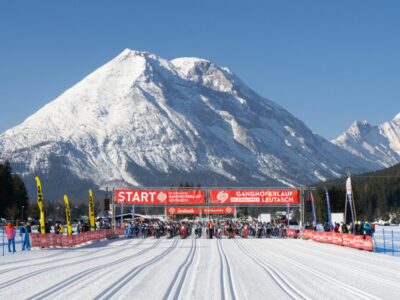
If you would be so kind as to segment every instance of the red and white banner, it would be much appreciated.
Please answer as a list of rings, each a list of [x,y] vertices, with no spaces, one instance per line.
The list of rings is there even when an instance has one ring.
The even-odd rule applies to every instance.
[[[182,214],[200,214],[200,207],[167,207],[166,210],[167,210],[167,214],[173,214],[171,215]]]
[[[305,230],[300,234],[305,238],[311,239],[315,241],[335,244],[350,247],[371,251],[373,247],[372,240],[371,236],[366,236],[365,238],[361,235],[345,234],[330,232],[317,232]]]
[[[65,247],[69,247],[83,243],[93,240],[102,239],[106,238],[110,234],[112,234],[112,230],[99,230],[101,231],[85,232],[80,234],[67,236],[67,235],[50,234],[30,233],[31,245],[33,247],[45,247],[54,246]],[[117,228],[114,233],[118,235],[123,235],[124,233],[123,228]]]
[[[201,204],[205,203],[205,195],[204,190],[115,190],[115,198],[117,203],[146,204]]]
[[[299,190],[210,190],[210,203],[228,203],[251,204],[296,204],[300,203],[300,194]]]
[[[235,212],[235,207],[228,206],[222,207],[215,207],[209,206],[211,207],[202,207],[202,214],[234,214]]]

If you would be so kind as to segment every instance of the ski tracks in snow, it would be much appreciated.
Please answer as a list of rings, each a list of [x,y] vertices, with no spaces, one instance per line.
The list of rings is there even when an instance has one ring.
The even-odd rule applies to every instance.
[[[273,251],[272,255],[278,258],[282,261],[286,261],[290,264],[299,268],[326,282],[333,285],[342,290],[344,290],[354,295],[355,298],[360,299],[372,299],[377,300],[381,298],[375,296],[355,287],[337,279],[320,271],[308,266],[298,262],[286,256],[281,255],[274,252]]]
[[[341,257],[316,250],[303,247],[298,247],[307,251],[307,252],[302,253],[302,256],[306,256],[311,258],[320,260],[320,261],[329,265],[333,267],[337,266],[336,262],[339,259],[346,261],[350,264],[353,264],[350,268],[346,269],[346,272],[353,273],[357,276],[361,276],[366,277],[372,281],[381,283],[396,288],[400,288],[400,283],[389,279],[378,276],[360,268],[359,266],[354,266],[354,262],[355,263],[365,266],[366,264],[356,260],[352,260]],[[275,246],[284,250],[289,251],[295,254],[297,253],[296,250],[291,249],[287,249],[282,245],[275,244]],[[332,260],[326,259],[321,258],[321,255],[332,258]],[[384,269],[385,273],[390,272],[390,270]],[[312,252],[319,255],[313,255],[309,253]]]
[[[64,289],[67,288],[72,288],[73,284],[82,279],[89,278],[92,274],[105,269],[111,268],[115,269],[117,267],[121,264],[132,259],[142,255],[147,252],[157,247],[161,240],[159,240],[151,246],[140,251],[132,255],[127,256],[122,258],[93,267],[90,268],[73,275],[38,293],[28,298],[29,300],[38,299],[42,299],[49,296],[53,297]],[[144,242],[140,242],[134,245],[137,246]]]
[[[223,248],[221,239],[217,239],[217,244],[220,260],[220,265],[221,287],[221,297],[223,300],[228,299],[237,299],[237,297],[235,287],[231,270],[229,261],[225,252],[224,248]],[[229,286],[229,291],[228,289]]]
[[[0,274],[6,273],[11,271],[38,266],[43,266],[44,264],[48,264],[60,262],[60,259],[51,259],[53,260],[43,262],[26,265],[13,267],[11,268],[0,270]],[[86,257],[103,251],[110,250],[110,248],[105,248],[101,249],[98,249],[74,256],[70,257],[64,257],[62,260],[63,264],[58,267],[64,267],[65,263],[64,264],[65,260],[69,260],[78,258],[82,257]],[[121,252],[121,247],[119,249],[110,253],[101,256],[97,256],[93,258],[86,259],[76,262],[69,264],[72,265],[85,261],[85,262],[104,257]],[[70,250],[64,250],[58,253],[37,259],[38,260],[53,258],[56,256],[67,253]],[[121,245],[122,249],[131,249],[133,245],[125,246],[131,242],[129,241]],[[28,261],[33,261],[30,259],[28,260],[24,260],[18,261],[18,263]],[[53,269],[57,268],[57,265],[51,268]],[[141,242],[138,242],[137,245],[141,245]],[[76,251],[75,249],[71,251]],[[136,247],[136,244],[133,246]],[[2,266],[4,265],[0,265],[0,267]],[[0,287],[1,289],[1,284]]]
[[[163,300],[176,299],[178,299],[181,293],[183,284],[185,281],[187,273],[193,262],[196,251],[197,241],[195,238],[193,238],[191,248],[184,262],[180,265],[163,298]]]
[[[148,267],[153,265],[160,260],[165,257],[176,248],[177,244],[179,240],[175,238],[173,245],[163,252],[157,256],[131,269],[127,272],[121,276],[105,289],[100,293],[93,299],[108,299],[115,295],[115,294],[125,286],[135,277],[141,272]]]
[[[61,265],[53,266],[38,270],[31,272],[2,283],[0,285],[0,290],[13,284],[19,282],[23,281],[43,273],[66,267],[65,266],[64,259],[60,262],[62,263]],[[87,259],[82,259],[78,261],[74,262],[68,264],[68,266],[77,265],[88,262],[89,261],[96,260],[100,258],[107,257],[117,252],[119,252],[122,250],[118,250],[113,252],[112,252],[105,255],[95,257]],[[17,267],[4,270],[2,272],[8,272],[23,268],[28,268],[32,266],[33,265],[29,265],[27,266]],[[139,242],[128,248],[131,249],[138,246],[143,242]],[[83,256],[87,256],[85,255],[80,255],[78,257]],[[42,265],[40,264],[36,264],[33,266],[38,265]],[[58,263],[61,260],[57,260]],[[94,252],[98,252],[96,251],[91,251]]]
[[[242,242],[238,242],[236,238],[235,241],[236,244],[241,251],[258,265],[267,272],[274,281],[290,298],[295,299],[301,299],[299,300],[310,299],[304,295],[283,276],[279,271],[269,264],[268,264],[255,254],[250,251]]]

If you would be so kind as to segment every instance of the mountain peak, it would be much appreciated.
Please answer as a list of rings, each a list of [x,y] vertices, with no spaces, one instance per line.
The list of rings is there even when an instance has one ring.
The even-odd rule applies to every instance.
[[[398,113],[393,119],[393,121],[400,121],[400,113]]]
[[[365,171],[375,169],[376,163],[366,163],[312,133],[303,123],[277,104],[256,94],[228,69],[214,64],[207,60],[193,57],[179,58],[169,61],[148,52],[125,49],[118,56],[99,68],[12,130],[0,135],[0,161],[9,159],[17,172],[25,175],[24,181],[33,182],[33,176],[45,176],[48,186],[54,186],[53,197],[62,197],[62,192],[74,189],[86,192],[89,185],[100,187],[167,186],[185,181],[207,185],[235,186],[239,185],[260,186],[293,186],[337,176],[345,166],[352,166],[353,170]],[[65,173],[72,179],[65,182]]]
[[[127,48],[125,49],[116,57],[121,56],[146,56],[151,54],[150,52],[144,51],[140,51],[132,49]]]
[[[349,128],[346,133],[351,134],[361,134],[366,131],[368,131],[371,127],[371,125],[365,120],[361,121],[354,121]]]
[[[372,162],[379,162],[382,166],[387,167],[400,162],[400,128],[395,121],[400,120],[400,113],[393,120],[392,122],[386,122],[380,125],[372,126],[366,121],[355,121],[346,132],[331,142],[343,149]]]

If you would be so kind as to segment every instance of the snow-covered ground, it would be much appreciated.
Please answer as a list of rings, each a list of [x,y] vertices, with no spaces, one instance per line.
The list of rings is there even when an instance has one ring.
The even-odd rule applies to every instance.
[[[0,258],[0,299],[171,299],[323,299],[394,299],[400,295],[400,262],[399,258],[333,245],[294,239],[236,239],[232,240],[184,239],[120,239],[109,241],[100,241],[81,247],[66,249],[56,249],[34,250]]]

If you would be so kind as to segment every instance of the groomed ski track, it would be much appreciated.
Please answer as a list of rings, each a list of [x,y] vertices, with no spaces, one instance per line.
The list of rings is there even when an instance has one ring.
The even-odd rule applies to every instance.
[[[309,241],[289,239],[224,239],[220,240],[196,239],[190,237],[184,240],[178,239],[120,239],[109,241],[101,241],[78,248],[34,250],[0,258],[0,299],[198,299],[395,299],[400,293],[400,259],[393,257],[332,245]]]

